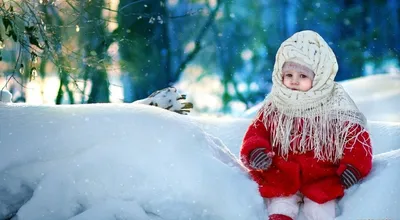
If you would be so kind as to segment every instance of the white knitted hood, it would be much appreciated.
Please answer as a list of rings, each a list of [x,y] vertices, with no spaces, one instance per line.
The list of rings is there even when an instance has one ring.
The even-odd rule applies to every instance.
[[[270,94],[266,97],[264,105],[260,111],[264,125],[271,130],[271,142],[274,148],[279,148],[280,155],[286,157],[290,151],[293,152],[304,153],[314,149],[315,157],[321,160],[327,160],[336,161],[342,158],[344,147],[349,147],[350,140],[355,143],[354,138],[359,134],[354,134],[354,126],[359,125],[364,130],[366,126],[366,120],[364,116],[358,109],[353,101],[340,85],[334,81],[338,68],[337,60],[332,50],[325,41],[318,33],[309,30],[296,33],[288,39],[282,43],[277,53],[273,74],[273,86]],[[303,65],[310,68],[315,74],[312,88],[306,92],[292,90],[283,85],[282,78],[282,66],[287,61],[292,61]],[[294,139],[300,140],[296,146],[289,146]]]

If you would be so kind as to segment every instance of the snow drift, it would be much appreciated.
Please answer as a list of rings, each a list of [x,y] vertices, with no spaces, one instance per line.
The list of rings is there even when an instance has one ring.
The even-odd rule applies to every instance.
[[[243,135],[251,119],[221,119],[185,116],[161,109],[144,105],[132,104],[111,104],[56,106],[35,106],[0,103],[0,219],[16,216],[18,220],[107,219],[150,219],[209,219],[262,220],[267,216],[262,198],[259,196],[256,184],[250,180],[235,157],[238,153]],[[400,178],[398,172],[400,168],[400,152],[398,145],[400,125],[395,123],[387,124],[375,122],[371,131],[375,137],[384,136],[373,140],[375,146],[383,146],[375,157],[372,174],[359,185],[348,190],[348,196],[339,201],[340,209],[337,219],[382,218],[395,219],[400,217],[398,206],[400,194],[397,184]]]
[[[218,139],[207,134],[183,116],[160,109],[143,105],[106,105],[64,106],[29,106],[12,104],[0,106],[1,131],[0,136],[0,193],[0,217],[4,218],[16,212],[19,220],[74,219],[98,219],[94,216],[101,215],[103,219],[113,219],[115,215],[128,217],[116,219],[257,219],[263,215],[262,199],[256,196],[256,186],[241,169],[241,167]]]

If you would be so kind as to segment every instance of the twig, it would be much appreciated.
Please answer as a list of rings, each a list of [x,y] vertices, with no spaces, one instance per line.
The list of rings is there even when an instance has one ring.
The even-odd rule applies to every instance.
[[[216,7],[211,13],[207,21],[203,27],[202,26],[202,30],[199,34],[195,41],[195,47],[193,51],[187,56],[185,60],[181,63],[179,67],[176,71],[173,76],[175,78],[180,75],[181,72],[186,68],[187,64],[193,60],[195,56],[201,49],[201,41],[205,35],[205,34],[207,31],[211,26],[215,19],[217,12],[219,9],[221,5],[223,0],[218,0]]]
[[[26,89],[31,89],[33,88],[29,88],[25,86],[20,82],[16,79],[14,75],[12,75],[11,78],[12,78],[22,87]]]
[[[127,7],[131,6],[131,5],[139,3],[144,1],[146,0],[136,0],[138,1],[134,1],[127,4],[119,9],[119,11],[121,11]]]
[[[23,46],[19,45],[19,50],[17,58],[14,69],[12,74],[7,80],[4,86],[2,87],[0,95],[2,96],[2,93],[3,91],[7,86],[11,79],[12,78],[18,83],[22,86],[23,86],[22,84],[17,81],[19,80],[16,80],[14,76],[17,69],[21,54],[22,47]],[[3,97],[0,97],[0,101],[2,98]],[[7,76],[6,77],[7,79]]]
[[[201,12],[205,10],[202,8],[200,9],[199,9],[196,11],[189,11],[182,15],[177,15],[168,17],[171,19],[183,18],[184,17],[192,16]]]

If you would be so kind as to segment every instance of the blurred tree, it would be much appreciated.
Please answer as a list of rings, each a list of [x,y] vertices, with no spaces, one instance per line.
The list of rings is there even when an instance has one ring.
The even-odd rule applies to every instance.
[[[264,61],[258,59],[257,49],[263,46],[262,37],[259,32],[259,20],[255,19],[260,11],[260,3],[256,2],[247,1],[247,8],[251,9],[255,15],[253,18],[247,18],[247,22],[243,22],[247,13],[246,11],[241,11],[239,7],[228,0],[220,12],[221,15],[214,26],[214,30],[216,49],[216,55],[217,63],[220,68],[223,88],[222,99],[223,106],[222,111],[227,112],[231,111],[230,105],[232,101],[238,101],[244,103],[248,107],[251,102],[250,97],[254,95],[248,90],[240,91],[239,86],[243,81],[252,82],[255,80],[248,80],[261,72],[253,68]],[[249,89],[251,85],[245,83]]]
[[[22,86],[20,100],[25,100],[25,93],[24,89],[27,80],[33,79],[37,75],[36,67],[31,63],[35,63],[33,58],[40,54],[47,45],[43,44],[43,39],[41,35],[42,31],[41,27],[35,25],[38,18],[36,16],[33,12],[32,5],[23,2],[20,4],[16,4],[1,2],[0,5],[0,16],[2,19],[0,31],[0,61],[3,61],[3,56],[7,50],[4,47],[8,44],[16,44],[18,49],[10,53],[16,57],[7,57],[12,59],[14,68],[10,68],[8,73],[3,74],[8,77],[6,82],[2,89],[6,88],[11,79],[16,81]]]
[[[125,101],[130,102],[137,99],[141,99],[147,97],[152,91],[166,87],[177,79],[171,75],[169,59],[170,54],[168,50],[169,42],[167,11],[165,8],[165,1],[139,1],[121,0],[119,4],[118,12],[119,37],[118,35],[119,50],[121,57],[121,69],[131,77],[132,91],[132,97],[125,97]]]
[[[100,102],[109,102],[109,93],[106,67],[107,51],[111,39],[105,31],[105,19],[101,17],[104,6],[104,0],[82,1],[70,0],[57,4],[53,1],[43,0],[34,1],[20,0],[13,0],[6,3],[2,1],[0,9],[4,29],[0,29],[0,39],[4,46],[4,41],[10,40],[21,47],[16,55],[16,62],[12,57],[6,62],[15,62],[15,68],[9,73],[5,73],[8,77],[3,89],[7,87],[9,81],[14,80],[24,88],[26,80],[34,80],[39,74],[43,79],[46,75],[45,69],[49,61],[53,64],[59,77],[60,81],[55,103],[59,104],[63,103],[64,94],[66,91],[69,103],[75,103],[74,92],[79,91],[85,96],[84,91],[77,85],[78,79],[73,76],[83,71],[83,78],[89,78],[92,86],[87,103]],[[83,67],[79,68],[78,63],[84,63]],[[73,82],[76,87],[71,87]],[[22,93],[24,100],[24,89]],[[83,44],[82,49],[79,44]]]
[[[87,103],[100,103],[109,102],[109,85],[106,66],[108,59],[107,50],[110,45],[112,40],[109,34],[107,34],[106,27],[106,21],[102,15],[102,10],[104,7],[104,0],[93,0],[89,1],[81,1],[79,10],[80,20],[76,28],[79,29],[79,37],[81,46],[83,49],[82,53],[83,59],[82,66],[83,64],[83,78],[85,82],[89,78],[92,84],[90,93],[88,98]],[[75,7],[71,4],[72,7]]]
[[[178,81],[182,73],[192,64],[201,66],[201,78],[207,74],[218,74],[223,88],[217,92],[221,97],[223,112],[229,112],[238,101],[249,107],[262,100],[270,88],[271,74],[276,52],[281,42],[298,30],[311,29],[320,33],[332,47],[337,56],[340,66],[337,79],[341,80],[364,75],[367,64],[371,64],[374,72],[385,65],[386,61],[396,59],[399,66],[399,57],[400,43],[397,39],[400,31],[399,4],[397,0],[341,0],[337,1],[331,0],[317,2],[309,0],[257,1],[238,0],[234,1],[210,0],[172,1],[162,0],[158,1],[142,0],[138,1],[122,0],[112,10],[107,6],[112,0],[68,0],[64,1],[42,0],[11,0],[0,2],[0,55],[3,59],[1,69],[7,77],[6,88],[10,81],[16,81],[24,88],[26,83],[38,76],[47,77],[46,70],[57,72],[60,82],[56,103],[75,102],[77,93],[82,93],[82,103],[109,102],[108,68],[111,61],[107,53],[109,46],[118,44],[122,73],[129,82],[123,86],[128,92],[124,98],[128,102],[146,97],[152,92],[172,85]],[[114,21],[105,17],[106,12],[112,12],[117,16]],[[113,22],[119,26],[113,31],[107,30],[107,25]],[[85,93],[86,85],[91,85],[89,94]],[[21,100],[25,97],[23,90]]]
[[[44,68],[48,60],[51,60],[55,65],[58,71],[60,82],[55,102],[57,104],[62,104],[64,96],[64,92],[67,92],[68,96],[68,100],[70,104],[74,104],[75,102],[72,89],[71,89],[69,84],[70,80],[71,69],[71,64],[63,51],[63,45],[64,41],[63,38],[64,32],[62,27],[64,26],[64,22],[54,4],[43,4],[41,9],[44,20],[43,24],[48,25],[43,27],[43,35],[48,45],[48,54],[43,54],[41,67]],[[45,27],[50,27],[50,32],[45,33]],[[42,69],[40,70],[44,72],[46,70]],[[34,13],[33,8],[31,13]]]
[[[179,40],[173,38],[178,38],[180,33],[170,34],[172,28],[173,30],[173,24],[171,24],[167,0],[157,1],[137,1],[121,0],[119,5],[118,14],[119,33],[118,42],[120,46],[121,64],[123,71],[130,76],[131,92],[131,97],[125,97],[125,101],[128,102],[146,97],[153,91],[166,87],[176,82],[181,74],[189,63],[194,59],[203,46],[203,39],[206,33],[210,28],[214,20],[219,7],[222,3],[222,0],[218,0],[217,8],[209,13],[208,17],[195,36],[193,36],[194,46],[193,50],[184,57],[180,54],[182,50],[178,48],[172,48],[170,44],[174,44],[178,47],[182,47],[182,44],[176,44]],[[184,26],[180,26],[180,32]],[[190,24],[190,20],[185,22]],[[185,39],[186,43],[189,40]],[[185,14],[189,17],[191,15]]]
[[[0,9],[4,33],[8,38],[0,38],[13,43],[9,45],[17,45],[19,49],[16,55],[16,59],[12,57],[7,61],[15,64],[15,68],[9,73],[4,74],[8,77],[6,83],[2,89],[6,88],[9,82],[13,80],[25,88],[24,84],[26,80],[34,80],[38,76],[45,77],[45,69],[47,61],[51,61],[57,69],[60,80],[60,84],[56,100],[56,104],[61,104],[64,92],[67,92],[69,101],[72,104],[74,100],[73,92],[69,86],[71,70],[71,63],[67,57],[68,53],[65,53],[63,45],[68,38],[63,28],[65,19],[59,15],[60,11],[56,9],[54,2],[50,3],[46,0],[35,2],[20,0],[22,1],[14,1],[2,2]],[[24,99],[24,91],[22,91],[22,99]],[[36,65],[40,59],[40,66]],[[1,32],[0,36],[4,36]]]

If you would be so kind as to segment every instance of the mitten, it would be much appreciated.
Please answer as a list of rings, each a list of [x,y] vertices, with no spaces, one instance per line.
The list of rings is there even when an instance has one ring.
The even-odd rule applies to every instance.
[[[274,155],[274,153],[273,152],[267,153],[265,152],[265,148],[257,148],[250,152],[249,161],[249,166],[254,169],[265,170],[267,170],[270,166],[272,163],[272,158]]]
[[[347,189],[354,185],[355,184],[361,179],[361,175],[360,173],[356,168],[351,165],[347,164],[346,167],[346,168],[341,175],[341,182],[343,186]]]

